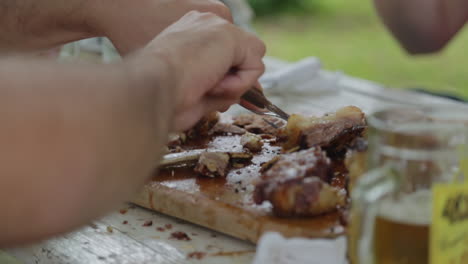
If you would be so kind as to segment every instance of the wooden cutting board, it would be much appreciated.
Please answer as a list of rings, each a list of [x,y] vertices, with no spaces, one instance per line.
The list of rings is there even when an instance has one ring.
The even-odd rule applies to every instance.
[[[272,215],[270,205],[266,204],[259,206],[254,204],[252,197],[253,185],[260,178],[259,169],[261,163],[268,161],[273,157],[279,154],[280,148],[266,143],[261,153],[253,157],[252,164],[244,168],[231,170],[226,178],[211,178],[199,177],[190,169],[180,169],[168,171],[162,171],[157,175],[153,179],[133,201],[137,205],[194,223],[238,238],[256,243],[263,233],[270,231],[276,231],[287,237],[329,238],[338,236],[344,233],[344,228],[341,222],[343,212],[336,212],[316,217],[302,218],[280,218]],[[240,136],[221,136],[213,139],[206,144],[208,151],[243,151],[240,142]]]

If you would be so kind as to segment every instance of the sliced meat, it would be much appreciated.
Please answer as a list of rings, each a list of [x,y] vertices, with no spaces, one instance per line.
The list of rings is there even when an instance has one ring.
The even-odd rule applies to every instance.
[[[220,135],[242,135],[246,133],[246,130],[238,126],[228,123],[218,123],[210,130],[209,134]]]
[[[175,153],[183,151],[182,146],[186,141],[186,134],[184,133],[180,133],[178,134],[170,134],[169,136],[169,140],[167,144],[167,148],[170,153]]]
[[[266,134],[277,135],[282,127],[286,124],[284,121],[278,118],[267,116],[261,116],[254,114],[243,114],[233,118],[233,124],[237,126],[241,127],[252,133],[257,134]]]
[[[366,127],[365,115],[359,108],[352,106],[342,108],[335,113],[331,113],[321,117],[306,117],[299,115],[292,115],[289,120],[284,132],[287,138],[287,142],[282,146],[286,150],[292,149],[298,146],[301,148],[322,147],[331,156],[344,156],[347,148],[353,143],[356,138],[361,137]]]
[[[340,207],[345,205],[346,199],[346,194],[344,190],[337,189],[322,181],[317,177],[308,177],[304,178],[292,178],[279,182],[271,183],[257,186],[256,193],[262,190],[262,200],[256,200],[257,204],[267,200],[273,205],[273,213],[277,216],[283,217],[304,216],[314,216],[333,211]]]
[[[229,154],[221,152],[205,152],[201,154],[197,164],[194,171],[203,176],[212,177],[225,177],[229,169],[229,164],[230,158]]]
[[[258,205],[268,200],[273,206],[273,211],[275,215],[284,217],[289,216],[312,216],[335,210],[336,208],[345,204],[346,196],[346,192],[330,186],[327,182],[332,174],[332,169],[330,161],[327,157],[325,152],[318,148],[311,149],[287,154],[284,154],[268,163],[270,166],[264,166],[262,181],[256,185],[254,193],[254,200]]]
[[[312,148],[310,149],[281,155],[277,161],[268,170],[264,170],[262,177],[265,180],[270,180],[279,181],[290,178],[301,178],[315,176],[325,181],[327,181],[331,172],[331,163],[326,154],[319,148]]]
[[[208,136],[210,131],[219,121],[220,117],[218,112],[214,112],[204,117],[192,128],[185,132],[186,135],[188,139],[192,139],[201,137]]]
[[[251,133],[248,132],[241,137],[240,142],[243,147],[247,149],[253,153],[259,152],[262,150],[263,144],[262,137],[258,135]]]

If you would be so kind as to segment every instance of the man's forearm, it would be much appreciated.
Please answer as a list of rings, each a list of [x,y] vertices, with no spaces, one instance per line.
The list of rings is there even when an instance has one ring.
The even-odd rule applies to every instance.
[[[171,87],[162,77],[160,82],[146,82],[144,77],[133,75],[132,71],[135,66],[129,65],[130,71],[118,66],[68,65],[11,59],[1,59],[0,64],[0,143],[2,147],[0,173],[0,235],[0,244],[29,241],[69,230],[98,216],[127,199],[143,184],[157,164],[158,158],[166,141],[173,105],[171,91],[164,86]],[[154,68],[154,73],[164,73],[164,69]],[[161,89],[154,89],[155,83],[160,85]],[[144,72],[135,68],[136,75]]]
[[[97,34],[89,23],[93,10],[93,3],[96,1],[88,0],[70,0],[66,1],[58,0],[0,0],[0,53],[34,51],[51,48],[58,45],[75,40],[91,37]]]
[[[375,0],[376,7],[384,22],[393,34],[408,51],[412,53],[425,53],[437,51],[444,47],[445,45],[466,22],[468,14],[468,2],[464,0],[414,0],[410,1],[404,0]]]

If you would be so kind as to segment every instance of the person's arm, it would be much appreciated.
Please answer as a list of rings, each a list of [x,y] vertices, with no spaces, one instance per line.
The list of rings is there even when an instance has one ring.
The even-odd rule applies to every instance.
[[[174,110],[172,104],[174,96],[171,91],[171,82],[163,75],[145,78],[131,77],[123,65],[98,66],[92,65],[61,65],[52,62],[12,59],[0,59],[0,144],[2,148],[0,155],[0,245],[5,241],[11,244],[34,240],[59,233],[84,223],[108,210],[130,197],[144,181],[155,167],[167,135]],[[165,65],[155,65],[154,73],[163,73]]]
[[[468,16],[468,2],[464,0],[413,0],[409,1],[405,0],[374,0],[376,7],[384,22],[393,34],[407,51],[414,54],[436,52],[443,48],[463,26],[467,20]]]
[[[0,58],[0,194],[0,247],[29,242],[67,231],[100,216],[132,196],[156,168],[169,131],[179,132],[190,128],[204,115],[227,107],[239,101],[240,96],[255,83],[263,72],[264,67],[261,59],[266,51],[263,43],[252,35],[244,32],[227,21],[208,13],[190,12],[178,22],[170,26],[143,49],[125,59],[122,63],[110,65],[70,65],[40,60],[29,60],[10,58]],[[238,70],[234,73],[229,70],[234,67]]]
[[[75,40],[96,36],[97,32],[88,23],[89,20],[87,10],[93,1],[79,0],[64,1],[54,0],[44,0],[40,1],[28,0],[3,0],[0,4],[0,53],[29,52],[44,50]]]
[[[103,36],[110,38],[122,54],[126,54],[144,46],[165,28],[176,21],[188,12],[192,10],[203,12],[211,12],[228,20],[232,19],[228,8],[217,0],[142,0],[138,1],[118,0],[102,0],[98,1],[88,0],[2,0],[0,4],[0,53],[33,52],[52,48],[59,45],[76,40],[92,37]]]

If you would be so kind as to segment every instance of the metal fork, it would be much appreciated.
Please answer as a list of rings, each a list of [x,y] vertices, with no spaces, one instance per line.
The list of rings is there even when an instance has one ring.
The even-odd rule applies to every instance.
[[[254,87],[247,91],[241,98],[249,103],[254,106],[240,104],[245,108],[250,111],[256,114],[262,115],[273,116],[278,117],[286,121],[288,120],[290,115],[269,101],[265,96],[262,91]]]

